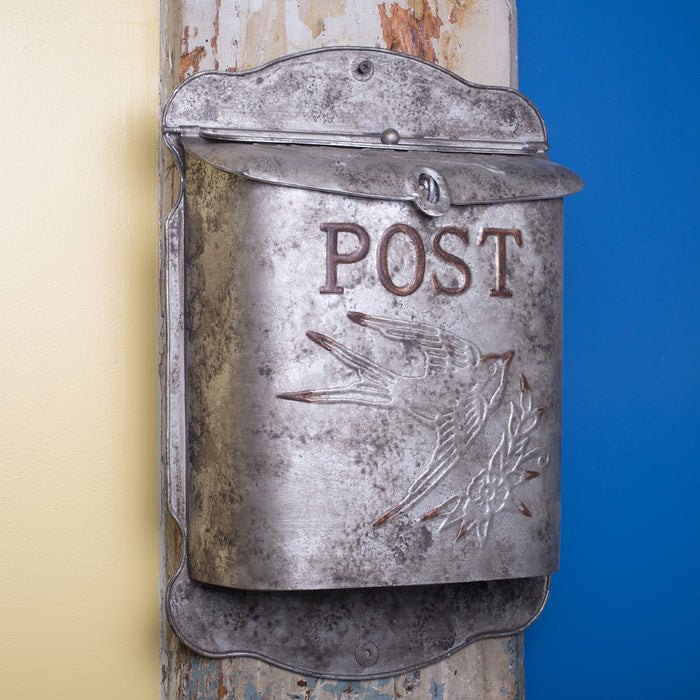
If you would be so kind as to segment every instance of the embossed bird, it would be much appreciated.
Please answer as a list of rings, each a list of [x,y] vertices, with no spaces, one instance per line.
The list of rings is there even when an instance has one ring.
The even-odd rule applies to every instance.
[[[377,526],[384,524],[410,508],[432,490],[451,471],[466,460],[469,447],[481,432],[488,418],[502,401],[509,366],[514,354],[512,350],[498,354],[483,354],[475,344],[439,327],[424,323],[375,317],[357,312],[348,312],[348,318],[361,326],[377,331],[387,339],[421,351],[425,359],[424,371],[419,376],[405,376],[385,367],[320,333],[308,330],[307,337],[329,352],[344,365],[357,373],[358,379],[349,385],[324,389],[315,389],[277,394],[278,398],[308,403],[355,404],[403,411],[436,431],[437,443],[429,462],[422,474],[413,482],[399,503],[378,517],[372,525]]]

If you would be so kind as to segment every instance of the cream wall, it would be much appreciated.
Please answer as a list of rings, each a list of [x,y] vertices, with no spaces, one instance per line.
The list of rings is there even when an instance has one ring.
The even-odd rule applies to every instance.
[[[3,334],[0,346],[2,451],[0,567],[0,697],[16,700],[47,698],[56,700],[157,698],[159,693],[157,403],[157,296],[158,0],[0,0],[3,29],[0,111],[3,144],[0,230],[3,238],[0,259]]]

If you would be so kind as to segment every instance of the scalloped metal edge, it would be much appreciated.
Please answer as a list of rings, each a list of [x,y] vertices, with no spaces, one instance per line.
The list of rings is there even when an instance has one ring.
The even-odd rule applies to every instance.
[[[533,143],[541,148],[533,149],[542,152],[549,150],[548,136],[545,122],[539,110],[529,98],[514,88],[504,86],[482,85],[470,81],[442,66],[411,55],[379,48],[355,46],[337,46],[307,50],[286,55],[250,69],[232,72],[226,71],[204,71],[195,74],[186,79],[173,90],[164,107],[162,125],[165,132],[193,126],[169,123],[170,111],[180,92],[186,90],[192,83],[214,77],[220,77],[225,81],[264,72],[274,66],[309,56],[332,53],[344,53],[359,52],[383,56],[398,57],[442,74],[471,89],[503,93],[517,98],[530,110],[536,119],[541,130],[542,140]],[[499,143],[525,145],[525,142],[502,139]],[[511,152],[522,152],[521,149],[507,149]],[[199,135],[201,131],[198,127],[193,135]]]

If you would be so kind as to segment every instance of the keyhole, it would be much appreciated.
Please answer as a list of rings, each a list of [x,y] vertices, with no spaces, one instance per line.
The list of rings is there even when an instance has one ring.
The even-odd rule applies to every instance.
[[[426,192],[426,197],[427,201],[433,204],[437,203],[440,198],[440,189],[438,184],[432,176],[426,173],[422,173],[419,177],[419,187]]]

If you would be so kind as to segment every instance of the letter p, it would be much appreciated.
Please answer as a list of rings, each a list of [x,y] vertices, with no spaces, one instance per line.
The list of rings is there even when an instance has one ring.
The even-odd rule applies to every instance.
[[[367,254],[369,250],[369,237],[365,229],[357,224],[349,223],[324,223],[320,225],[320,229],[326,232],[326,283],[318,290],[323,294],[342,294],[345,289],[337,284],[337,264],[351,264],[362,260]],[[348,253],[338,253],[338,236],[339,232],[352,233],[357,237],[359,243],[357,248],[353,251]]]

